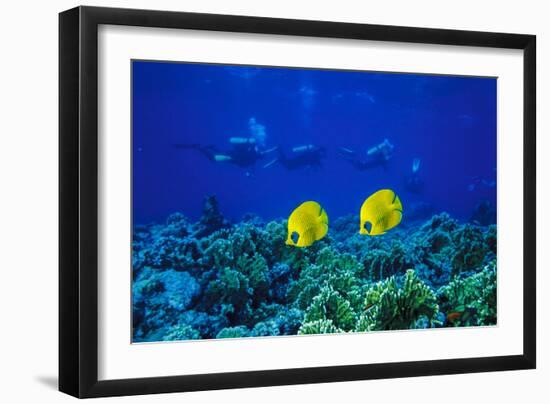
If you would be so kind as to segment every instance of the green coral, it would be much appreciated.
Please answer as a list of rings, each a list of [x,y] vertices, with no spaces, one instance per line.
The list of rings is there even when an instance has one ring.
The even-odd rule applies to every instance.
[[[298,331],[299,336],[300,335],[317,334],[321,334],[340,333],[344,331],[340,329],[333,324],[332,320],[320,319],[311,322],[307,322],[302,325]]]
[[[336,253],[332,247],[325,247],[319,251],[315,261],[304,268],[300,273],[299,279],[291,285],[288,296],[297,308],[304,310],[309,306],[313,298],[318,295],[323,287],[329,287],[335,291],[339,292],[345,299],[355,302],[357,301],[357,296],[360,292],[362,281],[359,275],[363,268],[356,258],[350,254],[346,253]]]
[[[319,294],[315,297],[305,313],[304,323],[310,323],[319,320],[331,320],[335,327],[347,331],[351,330],[354,328],[356,320],[356,315],[350,303],[345,299],[336,291],[329,287],[324,287]]]
[[[487,245],[488,251],[496,257],[497,249],[497,230],[496,225],[489,225],[487,231],[485,234],[485,244]]]
[[[247,277],[241,273],[237,271],[226,268],[220,271],[218,278],[210,282],[205,293],[208,306],[213,307],[218,307],[220,312],[226,315],[232,320],[237,321],[242,321],[250,311],[250,300],[252,292],[249,286],[249,281]]]
[[[496,258],[497,239],[496,226],[481,226],[469,223],[461,224],[445,213],[434,216],[421,226],[400,226],[382,237],[366,237],[358,234],[358,217],[351,215],[337,220],[328,235],[307,248],[298,248],[286,245],[287,223],[284,219],[265,223],[259,218],[251,218],[231,225],[221,216],[214,200],[210,197],[205,213],[206,219],[191,224],[182,214],[174,214],[165,223],[135,227],[133,242],[133,337],[138,341],[175,340],[202,338],[238,338],[246,336],[266,336],[421,328],[439,326],[448,313],[455,313],[446,325],[487,325],[496,323]],[[466,313],[457,319],[457,313]]]
[[[247,327],[243,326],[237,326],[235,327],[227,327],[222,329],[216,336],[216,338],[237,338],[248,337],[249,335],[249,331]]]
[[[200,339],[200,333],[192,327],[188,325],[179,325],[179,324],[169,329],[162,339],[165,341],[175,341],[195,339]]]
[[[265,259],[259,254],[256,253],[252,256],[248,256],[244,255],[237,258],[236,265],[235,264],[236,270],[247,277],[249,282],[250,287],[254,290],[254,294],[257,299],[264,299],[268,296],[269,288],[268,273],[269,269]]]
[[[461,229],[453,234],[453,240],[455,247],[454,253],[451,259],[453,271],[453,274],[457,274],[461,272],[466,271],[472,268],[477,268],[482,264],[487,252],[487,247],[484,238],[484,234],[478,226],[468,225],[464,225]]]
[[[399,286],[397,279],[393,276],[386,280],[377,283],[367,290],[364,302],[365,308],[356,325],[356,331],[391,330],[415,328],[418,322],[426,318],[430,326],[435,325],[437,321],[438,307],[436,295],[425,283],[421,281],[413,270],[408,269],[404,277],[402,286]]]
[[[409,268],[412,263],[407,260],[405,249],[401,241],[393,240],[390,246],[386,243],[384,243],[378,248],[372,248],[364,255],[363,262],[367,272],[367,276],[372,280],[380,280],[404,271],[408,266]]]
[[[462,279],[457,276],[447,285],[439,289],[438,293],[441,310],[447,313],[470,311],[471,315],[467,316],[463,316],[452,324],[457,325],[492,325],[496,324],[497,314],[497,293],[496,270],[496,263],[493,262],[485,266],[481,272]]]
[[[468,223],[461,225],[455,220],[451,219],[448,214],[444,213],[435,216],[421,227],[419,231],[414,232],[408,243],[411,253],[412,261],[416,270],[423,271],[423,277],[431,280],[433,284],[440,286],[449,282],[453,276],[465,273],[478,272],[492,259],[496,256],[496,226],[482,227]]]
[[[279,327],[275,320],[269,320],[268,321],[258,322],[250,332],[250,336],[276,336],[280,334]]]

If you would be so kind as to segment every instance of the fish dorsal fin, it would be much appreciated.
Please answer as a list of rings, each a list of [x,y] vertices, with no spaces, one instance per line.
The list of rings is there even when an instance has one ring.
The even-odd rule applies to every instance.
[[[395,193],[387,188],[382,190],[378,191],[367,198],[362,207],[363,215],[366,220],[371,222],[374,226],[379,223],[381,218],[390,208],[394,201],[395,197]]]
[[[322,210],[322,208],[319,203],[318,203],[314,201],[308,201],[303,203],[297,208],[301,213],[305,214],[309,214],[315,217],[319,216],[319,215]]]
[[[320,215],[319,213],[318,220],[319,223],[316,229],[316,239],[319,240],[321,239],[327,234],[328,230],[328,216],[325,210],[321,208]]]
[[[388,214],[387,222],[386,227],[386,231],[396,226],[401,222],[403,209],[402,204],[398,196],[396,194],[394,200],[391,206],[391,210]]]
[[[377,203],[385,206],[388,207],[393,204],[397,197],[394,191],[393,191],[389,189],[383,189],[379,191],[378,191],[374,194],[372,196],[376,201]]]

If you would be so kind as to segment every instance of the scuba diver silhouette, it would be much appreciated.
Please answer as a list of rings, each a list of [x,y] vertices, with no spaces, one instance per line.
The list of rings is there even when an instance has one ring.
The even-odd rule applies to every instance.
[[[381,143],[368,149],[364,158],[360,157],[355,151],[347,148],[340,147],[339,150],[339,155],[352,164],[352,166],[361,171],[363,171],[380,166],[385,167],[388,161],[391,159],[394,147],[386,138],[382,143]]]
[[[414,158],[413,161],[410,175],[406,176],[405,181],[405,186],[408,191],[412,193],[421,193],[423,189],[424,183],[419,174],[421,161],[419,158]]]
[[[480,176],[474,176],[470,178],[472,182],[467,187],[469,192],[471,192],[484,188],[488,188],[488,189],[497,187],[496,186],[496,181],[497,180],[493,179],[484,178]]]
[[[217,147],[213,145],[187,144],[175,144],[174,147],[181,149],[190,149],[199,151],[211,161],[217,163],[229,163],[244,168],[254,166],[258,160],[262,159],[267,154],[277,150],[277,147],[265,150],[263,150],[258,146],[255,138],[230,137],[229,141],[231,148],[224,152],[219,151]]]
[[[302,168],[322,168],[322,161],[326,156],[326,152],[325,148],[308,144],[309,145],[296,146],[292,148],[290,156],[285,154],[279,147],[279,157],[264,165],[265,169],[277,163],[280,164],[288,170],[294,170]]]

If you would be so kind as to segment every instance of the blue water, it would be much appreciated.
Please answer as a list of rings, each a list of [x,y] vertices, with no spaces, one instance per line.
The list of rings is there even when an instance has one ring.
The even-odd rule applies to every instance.
[[[437,211],[447,211],[454,217],[467,221],[477,203],[486,200],[496,205],[496,101],[497,79],[488,78],[256,67],[134,61],[132,65],[133,211],[135,223],[162,222],[172,212],[181,212],[194,221],[200,217],[205,195],[216,194],[222,214],[230,220],[237,221],[246,213],[253,213],[265,219],[286,218],[297,205],[307,200],[316,200],[325,208],[330,218],[358,212],[366,197],[382,187],[396,190],[403,203],[405,222],[409,207],[418,202],[428,202]],[[277,146],[289,154],[291,147],[308,144],[325,147],[327,154],[320,168],[307,167],[290,171],[278,164],[262,168],[277,156],[277,151],[266,155],[255,166],[243,168],[229,163],[214,163],[196,150],[175,148],[174,144],[191,143],[216,146],[220,151],[230,150],[229,137],[255,137],[262,150]],[[356,170],[336,152],[340,146],[352,149],[360,156],[387,138],[395,147],[391,158],[386,165],[363,171]],[[421,193],[410,192],[405,186],[405,178],[410,175],[412,162],[416,158],[421,160],[419,175],[424,185]]]

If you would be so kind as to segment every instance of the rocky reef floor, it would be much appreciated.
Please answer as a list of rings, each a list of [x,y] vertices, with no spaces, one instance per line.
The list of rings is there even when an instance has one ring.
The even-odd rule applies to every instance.
[[[339,218],[331,223],[328,235],[308,248],[296,248],[285,244],[287,233],[286,220],[265,221],[248,214],[240,223],[230,223],[221,216],[215,197],[207,197],[201,220],[191,223],[180,213],[171,214],[163,224],[134,225],[132,254],[133,268],[132,302],[133,308],[133,342],[142,342],[371,331],[463,326],[496,325],[496,226],[459,222],[445,213],[436,214],[422,221],[401,225],[382,236],[372,237],[358,235],[358,218],[352,215]]]

